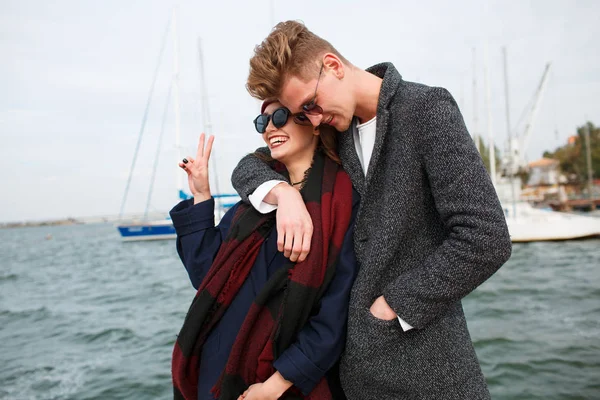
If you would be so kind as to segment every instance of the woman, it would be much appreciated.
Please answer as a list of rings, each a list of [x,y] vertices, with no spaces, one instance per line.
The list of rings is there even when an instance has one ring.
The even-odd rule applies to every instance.
[[[292,185],[300,191],[310,213],[314,228],[312,249],[305,260],[295,264],[278,251],[275,212],[264,214],[241,202],[230,209],[215,228],[214,223],[214,205],[208,182],[208,163],[213,141],[211,136],[204,150],[204,134],[201,135],[196,161],[190,158],[179,164],[187,173],[189,186],[194,199],[181,202],[170,212],[177,234],[177,250],[194,287],[198,289],[175,345],[172,366],[175,399],[232,400],[278,399],[345,399],[338,382],[336,365],[344,346],[350,289],[357,272],[352,239],[353,223],[358,204],[358,195],[353,191],[349,177],[341,168],[335,150],[335,131],[313,128],[304,114],[294,115],[278,102],[266,100],[254,124],[270,150],[272,167],[289,176]]]

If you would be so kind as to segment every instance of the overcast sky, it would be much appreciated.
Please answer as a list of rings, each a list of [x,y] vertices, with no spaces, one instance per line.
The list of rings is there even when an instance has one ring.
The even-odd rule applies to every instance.
[[[183,154],[193,154],[203,122],[197,39],[202,38],[210,112],[215,136],[215,152],[221,192],[231,191],[230,174],[240,157],[262,144],[251,123],[260,106],[244,89],[252,49],[267,35],[274,22],[290,19],[302,19],[311,30],[330,41],[345,57],[362,69],[382,61],[392,61],[405,79],[448,88],[459,103],[469,130],[474,130],[473,71],[472,48],[476,48],[478,130],[487,138],[487,113],[484,100],[484,46],[488,47],[491,84],[493,131],[498,145],[503,149],[507,134],[501,47],[507,45],[511,125],[515,125],[532,98],[546,63],[552,61],[550,77],[526,154],[531,161],[562,144],[586,118],[600,125],[600,4],[597,0],[559,1],[285,1],[281,0],[229,1],[178,1],[182,135]],[[0,222],[118,214],[161,42],[174,3],[170,1],[61,1],[1,0],[0,5],[0,184]],[[125,212],[143,211],[173,64],[173,39],[169,37]],[[174,113],[171,105],[159,161],[151,209],[166,211],[176,203],[176,153],[174,143]]]

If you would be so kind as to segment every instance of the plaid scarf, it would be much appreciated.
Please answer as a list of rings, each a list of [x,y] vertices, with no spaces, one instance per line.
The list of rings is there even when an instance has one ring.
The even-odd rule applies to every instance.
[[[303,262],[296,264],[288,260],[285,266],[274,273],[254,300],[237,336],[224,371],[212,391],[219,400],[234,400],[252,384],[265,381],[274,373],[273,362],[293,343],[313,312],[318,309],[321,297],[334,275],[337,259],[351,218],[352,206],[352,187],[349,177],[341,168],[320,151],[316,151],[313,164],[301,193],[313,222],[312,250]],[[261,214],[246,204],[240,204],[233,218],[229,232],[190,307],[174,347],[172,363],[172,374],[175,399],[197,399],[200,357],[203,345],[212,328],[218,323],[246,279],[257,258],[261,246],[275,225],[275,213]],[[330,388],[324,376],[309,395],[304,396],[293,386],[280,399],[299,399],[322,400],[332,399],[337,388]]]

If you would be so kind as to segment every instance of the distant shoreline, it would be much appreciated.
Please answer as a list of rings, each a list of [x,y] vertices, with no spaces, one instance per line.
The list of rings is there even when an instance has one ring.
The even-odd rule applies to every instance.
[[[166,218],[169,214],[166,212],[159,212],[155,211],[146,216],[142,213],[136,213],[122,216],[116,215],[109,215],[89,217],[83,217],[73,218],[73,217],[58,219],[52,219],[41,221],[22,221],[0,222],[0,229],[18,228],[25,227],[60,226],[64,226],[101,223],[116,223],[120,221],[126,221],[155,220],[160,220]]]
[[[15,222],[0,223],[0,229],[7,228],[35,227],[50,226],[56,226],[75,225],[84,224],[84,222],[71,218],[67,219],[42,221]]]

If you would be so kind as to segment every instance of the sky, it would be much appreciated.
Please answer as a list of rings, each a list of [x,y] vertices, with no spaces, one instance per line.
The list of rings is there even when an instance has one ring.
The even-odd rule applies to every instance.
[[[510,129],[522,135],[526,119],[520,119],[533,97],[547,62],[553,62],[526,153],[531,162],[564,143],[586,119],[600,125],[600,23],[600,2],[595,0],[469,1],[290,1],[276,0],[234,1],[162,1],[154,0],[57,1],[0,0],[0,191],[0,222],[9,222],[111,215],[119,213],[163,36],[175,5],[178,41],[169,33],[124,212],[144,212],[155,158],[157,171],[149,210],[167,212],[177,201],[177,184],[184,176],[177,166],[178,154],[194,156],[199,135],[206,126],[201,108],[207,103],[214,139],[213,193],[216,175],[220,192],[231,192],[230,175],[240,158],[263,144],[252,124],[261,104],[245,91],[249,57],[276,22],[292,19],[301,20],[314,32],[332,43],[353,64],[363,69],[380,62],[392,61],[405,80],[448,88],[458,102],[468,129],[488,138],[490,125],[496,145],[504,150],[507,134],[502,47],[507,47]],[[157,146],[175,58],[175,42],[178,48],[181,125],[181,150],[175,147],[175,116],[173,102],[169,102],[162,145]],[[202,38],[206,99],[204,103],[197,39]],[[485,105],[484,65],[487,53],[491,107]]]

